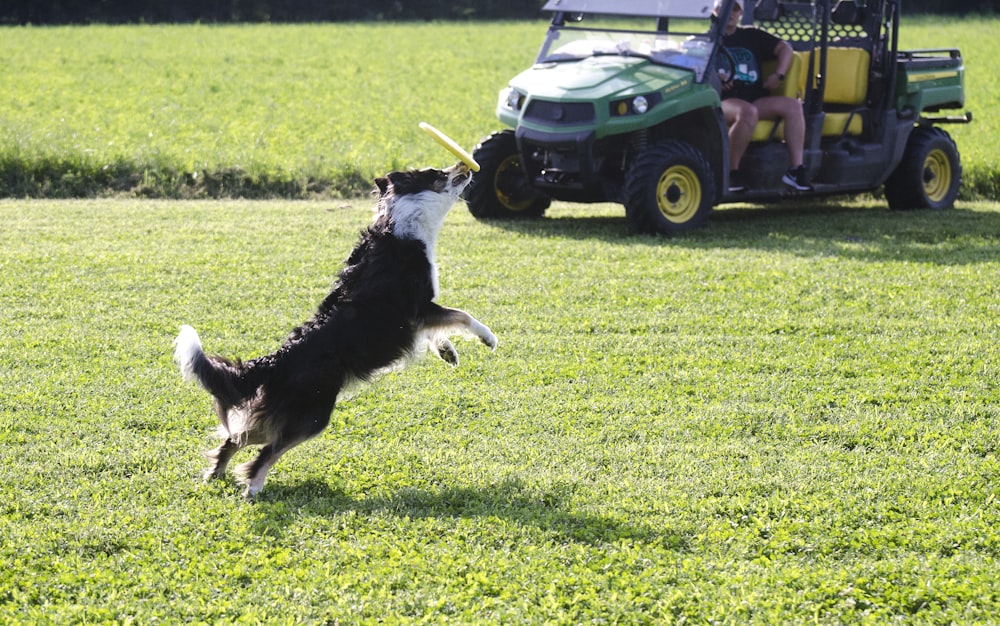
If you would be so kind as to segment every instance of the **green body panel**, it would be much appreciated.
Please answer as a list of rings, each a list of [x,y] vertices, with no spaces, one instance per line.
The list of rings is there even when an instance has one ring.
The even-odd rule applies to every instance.
[[[523,72],[510,81],[510,86],[527,96],[520,111],[515,112],[505,107],[502,101],[498,104],[497,117],[512,128],[520,127],[541,131],[575,133],[594,130],[596,138],[632,132],[652,127],[688,111],[704,107],[715,108],[721,104],[717,92],[707,85],[696,83],[692,72],[684,69],[658,65],[641,58],[625,58],[618,56],[597,56],[578,61],[541,64]],[[533,100],[563,103],[592,103],[596,109],[593,121],[572,124],[534,119],[524,116]],[[654,103],[645,114],[612,115],[612,104],[640,95],[650,97]]]
[[[964,65],[957,51],[942,50],[902,53],[897,66],[896,97],[896,109],[900,111],[909,109],[918,112],[960,108],[964,106]]]

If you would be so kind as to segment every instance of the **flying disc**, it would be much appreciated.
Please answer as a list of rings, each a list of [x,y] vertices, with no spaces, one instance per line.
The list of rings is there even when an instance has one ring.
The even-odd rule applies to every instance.
[[[448,136],[433,126],[425,122],[420,122],[419,127],[433,138],[440,144],[468,166],[472,171],[476,172],[480,171],[480,166],[471,155]]]

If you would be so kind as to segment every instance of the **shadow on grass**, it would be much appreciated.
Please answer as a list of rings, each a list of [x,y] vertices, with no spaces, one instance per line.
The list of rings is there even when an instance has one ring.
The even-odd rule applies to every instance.
[[[627,540],[658,545],[677,550],[686,550],[689,543],[688,533],[667,529],[652,529],[608,517],[567,511],[559,494],[552,492],[540,492],[526,486],[519,480],[503,480],[491,485],[443,487],[439,489],[402,488],[389,495],[357,498],[320,480],[313,479],[293,485],[269,484],[253,505],[259,516],[255,525],[258,531],[275,532],[304,517],[327,517],[352,511],[360,515],[388,514],[403,518],[498,518],[523,526],[532,526],[558,535],[565,540],[589,544],[606,543]]]
[[[805,256],[830,255],[869,261],[895,260],[951,265],[979,261],[1000,256],[1000,213],[960,208],[937,211],[932,210],[892,211],[884,206],[868,206],[830,201],[804,203],[787,202],[765,206],[731,205],[717,208],[704,228],[670,237],[630,234],[623,210],[620,216],[597,215],[593,217],[559,214],[558,208],[551,217],[534,220],[488,220],[489,225],[506,231],[542,238],[564,238],[636,245],[712,249],[720,248],[777,250]],[[955,248],[960,254],[948,255],[949,248]]]

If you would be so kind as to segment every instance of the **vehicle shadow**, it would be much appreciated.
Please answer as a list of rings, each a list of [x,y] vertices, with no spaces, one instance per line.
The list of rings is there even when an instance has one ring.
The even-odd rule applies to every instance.
[[[985,258],[1000,258],[1000,213],[973,209],[972,205],[960,203],[956,208],[942,211],[926,210],[892,211],[883,206],[860,206],[830,202],[793,203],[789,202],[765,206],[741,205],[723,206],[715,211],[704,228],[672,236],[630,234],[623,210],[619,217],[604,214],[588,217],[575,210],[571,215],[554,211],[552,216],[534,220],[484,220],[491,227],[528,236],[600,241],[621,245],[716,249],[721,248],[774,250],[806,256],[833,255],[867,261],[900,260],[948,265],[980,261]],[[947,254],[950,250],[966,252],[954,255]]]
[[[366,497],[357,497],[316,478],[294,484],[270,483],[254,502],[255,531],[273,533],[310,517],[327,518],[350,511],[360,515],[389,514],[402,518],[416,519],[431,518],[499,518],[518,525],[535,527],[556,534],[564,541],[592,544],[629,540],[658,545],[677,550],[688,550],[693,531],[681,531],[662,528],[655,529],[608,517],[568,511],[559,493],[551,492],[540,493],[515,479],[506,479],[487,486],[448,486],[432,489],[406,487],[389,494]]]

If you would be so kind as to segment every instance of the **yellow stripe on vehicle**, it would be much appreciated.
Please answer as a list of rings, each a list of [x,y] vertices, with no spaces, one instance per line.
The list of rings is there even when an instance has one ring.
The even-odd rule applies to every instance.
[[[908,83],[912,83],[929,81],[957,77],[959,73],[956,71],[949,71],[945,72],[938,72],[922,74],[908,75]]]

